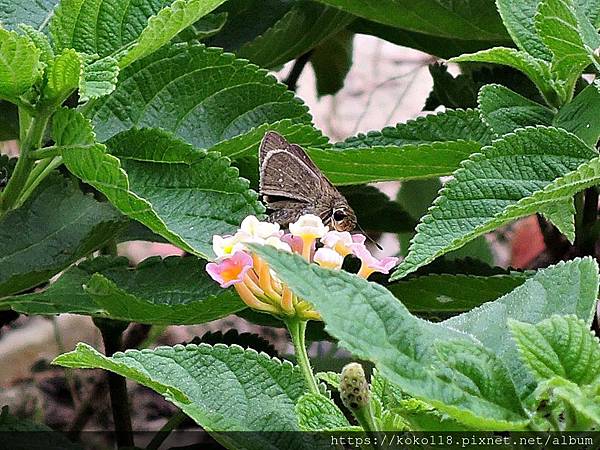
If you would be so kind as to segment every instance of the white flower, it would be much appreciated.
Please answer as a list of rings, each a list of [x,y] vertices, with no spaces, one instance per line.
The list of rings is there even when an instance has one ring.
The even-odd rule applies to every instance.
[[[233,236],[227,236],[223,237],[218,235],[213,235],[213,239],[212,246],[214,252],[218,259],[226,258],[232,256],[235,252],[239,251],[244,250],[244,245],[237,234]]]
[[[332,249],[344,256],[345,256],[351,253],[351,245],[357,243],[364,243],[366,237],[361,234],[356,234],[352,235],[348,232],[340,232],[333,229],[320,239],[324,246]]]
[[[251,215],[245,218],[242,222],[240,228],[240,232],[245,234],[253,238],[266,239],[272,236],[281,236],[280,227],[278,223],[263,222],[259,221],[255,216]]]
[[[272,246],[279,250],[286,251],[286,252],[291,253],[292,251],[290,246],[286,243],[280,240],[281,239],[275,236],[270,236],[272,237],[268,237],[265,241],[264,244]]]
[[[325,247],[317,249],[314,255],[314,261],[318,263],[322,267],[333,269],[340,269],[344,260],[344,257],[332,249]]]
[[[302,216],[294,223],[289,224],[289,230],[292,235],[301,237],[304,240],[312,240],[323,237],[327,232],[329,228],[323,224],[322,220],[318,216],[311,214],[307,214]]]

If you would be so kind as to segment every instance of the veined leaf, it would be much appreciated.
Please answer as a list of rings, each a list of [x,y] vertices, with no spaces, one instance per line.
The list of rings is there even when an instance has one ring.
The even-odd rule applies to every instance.
[[[447,141],[428,144],[396,146],[348,149],[308,149],[309,156],[334,184],[363,184],[375,181],[402,180],[437,177],[450,174],[459,167],[460,163],[481,150],[481,144],[470,141]]]
[[[59,104],[71,94],[79,85],[80,79],[82,75],[82,70],[83,60],[81,55],[72,49],[65,49],[62,53],[57,56],[51,61],[47,71],[47,75],[48,81],[45,90],[46,97]]]
[[[38,0],[34,1],[26,0],[0,0],[0,23],[4,28],[11,29],[15,29],[21,24],[25,24],[41,31],[45,28],[53,13],[55,7],[59,2],[59,0]]]
[[[53,60],[55,56],[54,51],[49,40],[48,36],[42,32],[28,25],[22,24],[18,25],[18,30],[25,34],[41,52],[40,57],[41,61],[48,65]]]
[[[599,381],[600,375],[600,343],[597,338],[589,328],[589,324],[576,316],[553,316],[536,324],[531,324],[510,320],[508,324],[519,351],[522,360],[538,382],[550,379],[556,376],[564,378],[580,386],[593,384]]]
[[[120,72],[117,88],[111,95],[90,103],[85,109],[86,115],[91,118],[100,141],[105,141],[116,134],[134,127],[161,128],[173,133],[196,147],[208,149],[218,143],[246,133],[255,127],[285,119],[291,119],[299,123],[310,123],[310,117],[305,106],[264,70],[216,49],[209,49],[197,44],[177,44],[155,53]]]
[[[50,315],[65,313],[75,313],[139,323],[170,325],[196,324],[208,322],[242,310],[246,307],[232,290],[221,289],[206,273],[200,260],[190,257],[169,257],[163,260],[158,257],[148,258],[135,268],[129,268],[125,258],[101,257],[91,260],[86,260],[68,270],[44,291],[0,299],[0,306],[5,305],[16,311],[28,314]]]
[[[142,223],[174,244],[207,259],[212,255],[212,235],[234,232],[242,219],[251,214],[259,215],[265,210],[258,201],[256,193],[248,189],[248,182],[238,177],[237,169],[229,167],[229,160],[216,153],[199,150],[159,130],[132,130],[115,137],[108,144],[111,154],[106,153],[105,145],[93,143],[94,136],[89,121],[75,111],[62,109],[53,118],[53,136],[58,146],[64,147],[62,154],[66,167],[77,176],[103,193],[123,213]],[[179,205],[177,209],[173,209],[174,203]],[[98,172],[97,166],[104,169]]]
[[[343,271],[331,271],[308,263],[298,255],[286,254],[265,246],[252,246],[277,274],[299,296],[311,302],[322,315],[328,332],[338,339],[341,345],[353,353],[356,357],[373,361],[382,375],[410,395],[419,398],[467,425],[489,429],[518,429],[524,426],[527,420],[514,386],[504,365],[495,355],[470,336],[450,328],[416,318],[385,288]]]
[[[86,344],[78,344],[75,351],[57,357],[52,363],[67,367],[90,368],[102,368],[127,377],[153,389],[175,404],[206,430],[219,442],[229,448],[243,448],[254,450],[290,448],[295,449],[314,449],[314,441],[298,439],[296,433],[268,433],[268,431],[299,431],[294,406],[306,389],[300,369],[287,362],[282,362],[251,350],[245,350],[237,346],[216,345],[212,347],[206,344],[169,347],[160,347],[153,350],[131,350],[108,357],[101,354]],[[231,433],[236,431],[245,431],[248,433]]]
[[[8,31],[0,28],[0,98],[13,101],[32,87],[41,76],[43,66],[40,60],[41,51],[35,47],[28,37],[19,35],[13,31]]]
[[[465,39],[473,39],[473,35],[483,40],[506,39],[506,32],[495,9],[490,0],[473,0],[457,3],[451,2],[420,0],[319,0],[322,2],[332,5],[356,15],[373,21],[396,27],[438,36]]]
[[[600,118],[597,112],[600,107],[600,87],[596,81],[582,91],[570,102],[561,108],[556,115],[553,121],[554,126],[565,129],[581,138],[585,143],[591,146],[595,146],[600,136]]]
[[[127,222],[109,203],[100,203],[90,196],[84,194],[71,182],[59,176],[50,176],[41,183],[31,197],[19,208],[7,213],[0,222],[0,245],[3,250],[0,256],[0,297],[20,292],[42,283],[74,262],[98,248],[120,231]],[[15,230],[27,230],[16,234]]]
[[[234,51],[238,56],[246,58],[262,67],[275,67],[300,56],[326,39],[344,29],[356,17],[339,9],[322,5],[316,2],[302,2],[296,4],[279,20],[259,36]]]
[[[561,83],[561,90],[565,99],[570,99],[575,83],[585,67],[594,62],[593,52],[600,44],[600,37],[595,29],[579,7],[578,2],[573,0],[541,0],[535,16],[535,28],[541,40],[552,53],[551,68],[555,79]]]
[[[554,113],[549,109],[520,95],[504,86],[491,84],[482,87],[478,96],[478,102],[481,113],[484,120],[495,132],[499,136],[510,133],[516,129],[528,126],[541,125],[551,125]]]
[[[515,219],[541,211],[549,204],[566,200],[579,191],[596,182],[597,159],[589,160],[597,156],[597,152],[575,136],[563,130],[543,127],[521,129],[506,136],[467,161],[454,174],[454,179],[447,184],[427,215],[421,220],[407,256],[391,278],[398,279],[450,251],[458,248],[474,238],[492,230]]]
[[[102,97],[111,93],[116,87],[119,70],[118,61],[111,57],[105,57],[85,64],[84,63],[79,84],[79,92],[80,102],[85,102],[91,99]]]
[[[575,417],[576,425],[584,429],[588,429],[592,428],[591,424],[583,427],[580,424],[582,417],[592,422],[597,426],[600,422],[600,397],[597,391],[597,386],[595,389],[587,386],[581,387],[563,378],[556,377],[546,382],[541,384],[539,390],[549,390],[551,397],[560,399],[575,410],[581,417]]]
[[[136,60],[140,59],[154,52],[167,43],[180,32],[225,2],[225,0],[175,0],[172,5],[163,9],[157,14],[149,19],[147,25],[133,44],[131,48],[127,49],[119,60],[119,65],[122,69]]]
[[[326,431],[343,429],[350,426],[350,424],[340,409],[335,404],[332,400],[324,396],[311,393],[305,393],[298,401],[295,408],[300,428],[305,431]]]
[[[401,280],[388,286],[389,290],[414,314],[439,315],[455,314],[465,312],[484,303],[496,300],[524,283],[532,274],[515,272],[510,274],[487,276],[440,274],[433,274]]]
[[[354,34],[346,30],[342,30],[319,44],[314,50],[311,55],[310,62],[315,73],[317,92],[318,96],[332,95],[338,92],[344,85],[345,79],[351,67],[352,63],[353,46]]]
[[[598,292],[598,271],[597,264],[589,258],[585,258],[562,263],[539,271],[523,284],[496,301],[487,303],[470,311],[447,320],[442,324],[474,336],[501,358],[510,369],[512,378],[522,399],[532,392],[536,385],[528,370],[520,360],[517,349],[509,331],[508,322],[511,319],[534,324],[555,314],[574,314],[589,324],[591,321]]]
[[[343,148],[396,146],[425,144],[442,141],[471,141],[478,142],[484,145],[491,143],[493,133],[481,119],[477,110],[459,110],[449,110],[435,114],[431,114],[399,124],[394,127],[387,127],[379,131],[374,131],[348,138],[344,142],[336,143],[336,147]]]
[[[523,72],[537,87],[542,95],[551,105],[557,103],[556,94],[556,86],[552,81],[552,77],[549,63],[544,60],[536,58],[523,51],[519,51],[512,48],[496,47],[475,53],[463,55],[451,59],[450,62],[471,62],[494,63],[508,66]]]

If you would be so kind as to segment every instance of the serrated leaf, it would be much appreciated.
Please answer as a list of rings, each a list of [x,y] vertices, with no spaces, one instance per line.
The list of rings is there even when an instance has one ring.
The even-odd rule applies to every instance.
[[[523,51],[519,51],[512,48],[497,47],[470,54],[463,55],[451,59],[450,62],[469,62],[492,63],[509,66],[522,72],[536,85],[542,95],[550,105],[556,104],[556,87],[552,81],[552,77],[549,63],[543,60],[534,57]]]
[[[346,30],[342,30],[319,44],[314,50],[309,59],[315,73],[317,90],[318,96],[332,95],[339,91],[344,85],[345,79],[349,71],[352,64],[353,42],[354,34]]]
[[[119,70],[119,66],[117,60],[111,57],[104,57],[104,58],[93,61],[84,65],[79,84],[79,97],[80,102],[85,102],[89,100],[102,97],[111,93],[116,87]]]
[[[326,372],[320,372],[316,373],[316,378],[337,390],[339,390],[340,380],[340,374],[332,371]]]
[[[481,149],[481,144],[471,141],[449,141],[426,144],[410,145],[360,148],[330,149],[307,149],[309,156],[333,184],[363,184],[376,181],[403,180],[438,177],[451,174],[466,159],[474,153],[478,153]]]
[[[22,94],[29,90],[37,81],[41,75],[43,66],[40,60],[41,51],[35,47],[28,37],[19,35],[13,31],[8,31],[0,28],[0,97],[13,102]]]
[[[48,64],[54,59],[55,55],[50,42],[48,36],[42,32],[28,25],[24,24],[20,24],[17,29],[28,36],[33,43],[41,52],[40,56],[40,60],[46,64]]]
[[[572,94],[575,83],[585,67],[594,62],[592,53],[600,44],[600,37],[577,3],[572,0],[542,0],[539,4],[534,20],[536,30],[541,40],[552,54],[551,69],[556,80],[562,82],[561,89],[564,93],[565,98],[569,99]]]
[[[539,211],[545,218],[549,221],[572,243],[575,237],[575,215],[576,211],[573,197],[567,197],[554,202],[552,202],[542,206]]]
[[[65,49],[62,53],[57,56],[51,61],[47,70],[47,83],[44,94],[51,101],[60,104],[79,86],[80,78],[82,74],[83,58],[74,49]]]
[[[307,393],[298,399],[295,409],[300,428],[304,431],[328,431],[345,428],[350,426],[350,424],[340,409],[328,398],[324,396],[311,393]]]
[[[419,0],[321,0],[321,2],[332,5],[356,15],[370,20],[399,28],[420,32],[436,36],[465,39],[472,39],[474,35],[483,40],[505,39],[507,35],[498,15],[490,2],[467,1],[458,3],[452,2]]]
[[[275,67],[302,55],[346,27],[356,17],[339,9],[325,6],[316,2],[302,2],[293,5],[282,17],[259,36],[236,49],[235,53],[241,57],[246,58],[254,63],[267,68]]]
[[[595,430],[600,423],[600,397],[596,391],[587,387],[581,387],[562,378],[557,377],[550,380],[539,387],[542,389],[550,389],[553,397],[559,398],[568,405],[572,407],[578,414],[595,423],[595,427],[588,426],[582,429],[591,429]],[[581,426],[578,422],[576,425]],[[579,419],[578,416],[575,420]]]
[[[479,276],[469,275],[434,274],[406,279],[390,284],[387,288],[414,314],[441,315],[463,313],[484,303],[496,300],[524,283],[532,274],[515,272],[508,275]]]
[[[493,133],[481,119],[477,110],[462,110],[450,110],[435,114],[431,114],[399,124],[394,127],[387,127],[379,131],[371,131],[366,134],[359,134],[335,145],[339,148],[344,148],[396,146],[426,144],[435,142],[454,141],[460,141],[464,140],[478,142],[484,145],[491,143]]]
[[[123,68],[129,65],[136,60],[140,59],[154,52],[167,43],[180,32],[222,4],[226,0],[175,0],[170,6],[163,9],[157,14],[149,19],[147,25],[133,44],[131,48],[127,49],[119,59],[119,66]]]
[[[554,114],[551,110],[537,103],[532,101],[501,85],[490,84],[482,87],[479,93],[478,98],[479,109],[484,120],[494,131],[499,136],[512,132],[516,129],[528,126],[543,125],[551,125]]]
[[[519,350],[520,357],[538,382],[557,376],[564,378],[580,386],[594,384],[600,379],[600,343],[595,335],[591,332],[587,323],[576,316],[553,316],[534,325],[513,320],[508,321],[510,330]]]
[[[300,439],[293,433],[268,433],[268,431],[299,431],[293,406],[305,391],[305,385],[300,369],[288,363],[238,347],[195,345],[168,347],[159,347],[153,350],[131,350],[106,357],[87,345],[79,343],[75,351],[57,357],[52,363],[67,367],[90,368],[102,368],[127,377],[153,389],[167,398],[193,419],[218,441],[228,447],[262,450],[282,448],[299,449],[310,449],[314,443]],[[231,433],[235,431],[245,431],[248,433]]]
[[[596,151],[588,146],[575,136],[563,130],[543,127],[537,127],[517,130],[512,134],[507,135],[468,160],[454,174],[454,179],[447,184],[427,215],[421,220],[407,256],[391,278],[398,279],[450,251],[458,248],[474,238],[516,219],[540,211],[549,204],[566,200],[577,192],[594,183],[597,159],[589,160],[597,155]]]
[[[90,103],[85,112],[92,121],[99,140],[103,142],[122,131],[135,127],[142,128],[160,128],[172,132],[194,146],[207,149],[222,141],[244,134],[255,127],[285,119],[292,119],[298,123],[310,123],[310,117],[305,106],[264,70],[216,49],[210,49],[198,44],[177,44],[155,53],[120,72],[117,88],[111,95]],[[167,72],[157,69],[168,68]]]
[[[554,126],[565,129],[581,138],[584,142],[591,146],[595,146],[600,136],[600,119],[597,113],[600,107],[600,87],[597,83],[593,83],[580,92],[572,101],[562,107],[556,115],[553,121]]]
[[[251,214],[260,215],[265,211],[257,199],[257,194],[248,189],[248,182],[238,177],[237,169],[229,167],[229,160],[214,152],[205,152],[185,143],[162,131],[153,129],[133,130],[121,134],[108,141],[108,148],[112,154],[107,154],[104,145],[93,143],[94,138],[89,121],[75,111],[62,109],[53,118],[53,136],[56,144],[64,148],[62,153],[65,164],[71,172],[106,195],[113,205],[125,214],[142,223],[174,244],[206,259],[212,255],[212,235],[236,231],[242,219]],[[175,201],[179,206],[174,213],[173,206]]]
[[[222,30],[228,19],[228,15],[226,12],[214,13],[208,14],[178,34],[176,38],[172,41],[178,42],[182,42],[194,40],[202,41],[213,36]]]
[[[328,332],[339,339],[340,344],[359,358],[373,361],[382,375],[410,395],[421,399],[465,424],[486,429],[519,429],[525,425],[526,419],[514,386],[502,362],[470,336],[450,328],[416,318],[388,291],[381,286],[345,272],[327,270],[308,263],[297,255],[287,254],[268,247],[253,246],[256,252],[265,259],[281,279],[299,296],[311,302],[322,315]]]
[[[443,324],[471,335],[478,339],[488,348],[494,351],[505,363],[510,368],[512,377],[522,398],[532,392],[536,384],[518,356],[518,351],[511,337],[507,323],[509,319],[530,323],[537,323],[555,314],[574,314],[587,323],[591,322],[598,291],[598,266],[590,257],[559,264],[539,271],[531,278],[511,292],[499,299],[447,320]]]
[[[41,31],[44,29],[53,13],[55,7],[59,2],[59,0],[37,0],[33,2],[28,0],[0,0],[0,23],[4,28],[11,29],[15,29],[21,24],[26,24]]]
[[[90,196],[84,194],[71,182],[57,175],[47,177],[28,200],[19,208],[8,212],[0,221],[0,246],[3,250],[0,256],[0,297],[23,291],[46,281],[51,277],[79,259],[98,248],[120,231],[126,223],[123,217],[107,203],[100,203]],[[27,230],[24,232],[15,234],[15,230]]]
[[[6,298],[0,301],[0,305],[9,305],[13,310],[28,314],[50,315],[65,313],[74,313],[125,321],[162,325],[177,325],[205,323],[231,314],[246,308],[233,291],[221,289],[207,275],[200,260],[193,258],[169,257],[163,260],[158,257],[148,258],[135,268],[129,268],[127,260],[123,258],[99,257],[70,268],[56,281],[43,291]]]

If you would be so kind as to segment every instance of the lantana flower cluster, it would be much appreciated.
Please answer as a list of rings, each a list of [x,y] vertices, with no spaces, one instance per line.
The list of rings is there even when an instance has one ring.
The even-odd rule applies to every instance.
[[[308,214],[300,217],[296,222],[289,225],[289,232],[283,232],[278,224],[258,220],[255,216],[249,216],[244,219],[239,230],[233,235],[221,236],[217,235],[213,236],[213,249],[217,260],[207,264],[206,269],[209,275],[224,288],[233,286],[241,298],[250,308],[280,316],[294,316],[303,320],[320,320],[320,316],[307,301],[299,298],[281,281],[267,263],[250,249],[247,244],[270,245],[280,250],[300,254],[308,261],[329,269],[340,270],[345,257],[351,254],[361,260],[361,266],[357,275],[367,279],[373,272],[387,273],[398,262],[396,257],[375,258],[365,246],[365,236],[361,234],[352,234],[329,229],[318,216]]]

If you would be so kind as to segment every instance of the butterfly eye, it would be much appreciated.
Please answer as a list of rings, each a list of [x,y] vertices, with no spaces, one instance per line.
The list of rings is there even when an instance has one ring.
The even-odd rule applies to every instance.
[[[339,209],[334,211],[333,218],[335,221],[339,221],[343,220],[346,216],[346,215],[343,210]]]

